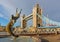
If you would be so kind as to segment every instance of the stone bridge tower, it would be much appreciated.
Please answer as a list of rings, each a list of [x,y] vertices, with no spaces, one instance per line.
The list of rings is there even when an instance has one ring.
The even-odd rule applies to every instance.
[[[42,10],[39,6],[39,4],[36,4],[34,8],[33,9],[33,14],[32,12],[33,16],[33,27],[38,27],[42,26],[42,19],[37,16],[38,13],[41,17],[42,15]]]
[[[26,28],[27,23],[25,19],[24,20],[25,16],[25,13],[21,18],[21,28]]]

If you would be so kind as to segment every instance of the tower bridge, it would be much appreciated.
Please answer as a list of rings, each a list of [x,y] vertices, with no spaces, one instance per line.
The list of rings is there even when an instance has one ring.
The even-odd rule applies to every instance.
[[[33,27],[37,27],[37,25],[42,26],[42,19],[40,18],[36,14],[39,13],[39,15],[41,15],[42,16],[42,9],[39,8],[39,4],[38,4],[33,8],[32,14],[28,15],[28,16],[22,16],[22,22],[21,22],[22,23],[22,28],[26,28],[26,26],[25,25],[26,25],[26,23],[28,20],[32,19],[33,22]],[[25,21],[24,23],[23,21]],[[25,24],[23,25],[23,24]],[[24,26],[25,26],[25,27]]]
[[[57,33],[55,34],[60,33],[60,22],[56,22],[49,19],[42,14],[42,10],[39,5],[40,4],[36,4],[33,8],[33,10],[31,14],[27,16],[23,15],[21,18],[21,27],[16,28],[14,31],[15,32],[18,28],[18,32],[23,34],[26,35],[24,33],[30,34],[29,33],[35,34],[34,33],[42,34],[45,33],[43,34],[47,33],[45,34],[53,33]],[[31,18],[33,22],[33,26],[28,28],[27,27],[27,21],[30,20]],[[46,26],[43,25],[43,20],[45,23],[47,19],[49,21],[46,23],[51,24],[54,26],[48,26],[44,25]],[[19,12],[15,13],[18,14],[18,13]]]
[[[34,6],[32,13],[30,15],[26,16],[24,15],[21,17],[21,27],[19,27],[14,30],[13,33],[15,33],[16,35],[19,34],[20,36],[35,36],[38,35],[38,37],[40,37],[40,35],[49,35],[49,34],[60,34],[60,22],[56,22],[49,19],[42,14],[42,9],[40,7],[39,4],[36,4],[36,6]],[[28,28],[27,28],[27,22],[28,20],[32,19],[33,22],[33,26]],[[47,22],[48,24],[52,24],[53,26],[45,26],[43,25],[43,21],[46,23],[46,20],[48,20],[48,22]],[[7,27],[9,26],[9,27],[13,25],[14,22],[13,21],[11,21],[12,23],[9,24]],[[16,17],[17,18],[17,17]],[[12,25],[11,24],[12,24]],[[10,25],[10,26],[9,26]],[[27,28],[27,29],[26,28]],[[18,30],[18,31],[17,31]]]
[[[50,27],[48,28],[54,27],[55,28],[60,27],[60,22],[57,22],[50,19],[42,14],[42,10],[39,6],[39,3],[38,5],[37,3],[33,9],[33,10],[31,14],[27,16],[23,15],[21,19],[22,19],[21,22],[22,20],[21,25],[22,28],[26,28],[28,26],[26,25],[28,20],[32,19],[33,23],[33,27],[37,28],[38,27]],[[44,22],[49,25],[45,26],[47,25],[44,26],[43,22]]]
[[[57,34],[60,33],[60,23],[49,19],[48,19],[48,17],[46,17],[42,14],[42,9],[40,8],[39,4],[37,4],[33,7],[33,10],[31,14],[27,16],[24,15],[21,17],[21,27],[22,29],[19,28],[19,32],[21,33],[22,32],[22,34],[26,35],[25,34],[32,34],[33,35],[33,34]],[[28,20],[32,19],[33,22],[33,26],[32,27],[27,28],[27,22]],[[43,25],[43,20],[46,24],[48,23],[48,24],[53,24],[48,26],[48,25],[47,26],[46,25],[45,26]],[[46,23],[46,21],[48,22]],[[28,29],[26,30],[26,28]],[[17,31],[15,30],[15,31]],[[47,20],[48,20],[48,21]]]
[[[21,28],[23,28],[23,30],[21,29],[19,30],[20,31],[20,34],[22,32],[22,34],[26,35],[24,33],[26,32],[23,32],[25,30],[28,35],[30,33],[34,34],[34,33],[38,33],[38,34],[52,34],[53,33],[54,34],[60,33],[60,23],[52,20],[48,19],[48,17],[46,17],[42,14],[42,9],[40,8],[39,4],[37,4],[33,7],[33,10],[31,14],[27,16],[24,15],[21,17]],[[28,20],[32,19],[33,22],[33,26],[29,28],[27,28],[27,22]],[[46,20],[48,24],[53,24],[48,26],[48,25],[47,26],[46,25],[45,26],[43,25],[43,20],[46,23]],[[26,28],[27,28],[27,31]],[[48,20],[48,21],[47,20]],[[20,30],[21,30],[21,31]]]

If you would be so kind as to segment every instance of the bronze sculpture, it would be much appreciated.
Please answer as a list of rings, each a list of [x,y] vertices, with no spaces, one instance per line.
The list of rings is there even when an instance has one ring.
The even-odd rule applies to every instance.
[[[17,10],[16,8],[16,15],[14,16],[13,14],[10,21],[7,25],[6,28],[6,30],[8,33],[16,38],[20,36],[19,35],[15,35],[11,30],[14,24],[14,22],[15,24],[17,20],[20,16],[22,9],[21,10],[18,14]]]

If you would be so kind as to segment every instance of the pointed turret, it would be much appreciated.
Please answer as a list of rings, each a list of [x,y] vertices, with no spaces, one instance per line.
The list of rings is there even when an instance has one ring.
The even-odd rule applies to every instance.
[[[41,16],[42,16],[42,10],[39,5],[40,4],[36,4],[33,8],[33,14],[32,12],[33,16],[33,27],[38,27],[42,26],[42,19],[37,16],[37,14]]]

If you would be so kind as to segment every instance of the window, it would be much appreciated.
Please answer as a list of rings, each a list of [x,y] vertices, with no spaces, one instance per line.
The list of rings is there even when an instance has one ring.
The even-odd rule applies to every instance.
[[[38,24],[38,27],[40,27],[40,24]]]

